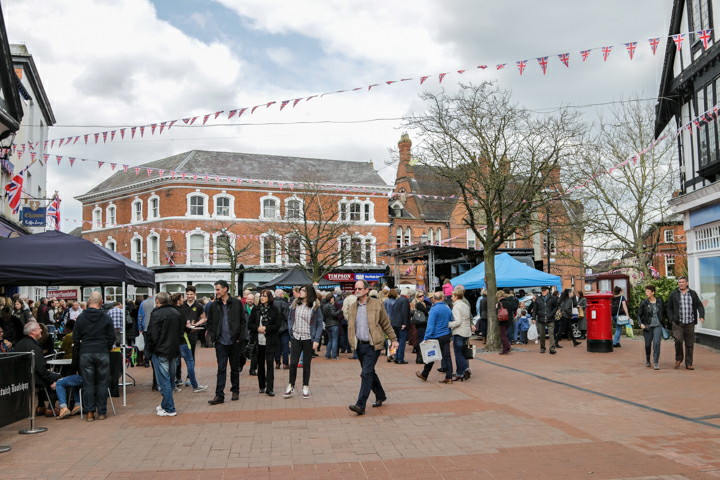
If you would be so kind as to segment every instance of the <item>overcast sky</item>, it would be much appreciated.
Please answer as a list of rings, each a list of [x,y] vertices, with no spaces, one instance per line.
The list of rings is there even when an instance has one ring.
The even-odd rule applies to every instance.
[[[424,110],[417,94],[425,90],[454,89],[460,83],[495,79],[524,105],[540,111],[568,105],[579,106],[591,121],[606,107],[594,105],[633,97],[654,98],[657,94],[672,1],[668,0],[538,1],[522,0],[499,2],[460,0],[323,0],[78,0],[49,2],[45,0],[1,0],[10,42],[25,44],[35,60],[58,123],[50,131],[50,139],[164,121],[278,101],[276,106],[228,120],[226,115],[191,128],[174,127],[169,133],[104,144],[55,148],[49,153],[133,165],[194,149],[220,150],[372,162],[387,182],[393,181],[395,167],[385,165],[402,132],[398,118]],[[61,193],[64,231],[79,227],[80,203],[72,198],[89,190],[112,173],[110,168],[76,162],[74,167],[50,161],[47,188]],[[365,86],[359,91],[314,98],[279,110],[280,101]],[[663,37],[656,56],[652,55],[647,39]],[[624,43],[638,41],[635,57],[630,61]],[[547,75],[542,74],[536,57],[549,56]],[[570,69],[562,65],[556,54],[570,52]],[[599,48],[610,45],[615,47],[605,63]],[[515,61],[528,59],[528,67],[520,77]],[[595,48],[584,63],[578,51]],[[440,85],[436,74],[449,72]],[[507,63],[506,69],[497,72],[495,64]],[[389,86],[384,82],[412,78]],[[421,85],[418,77],[432,75]],[[380,84],[368,92],[367,85]]]

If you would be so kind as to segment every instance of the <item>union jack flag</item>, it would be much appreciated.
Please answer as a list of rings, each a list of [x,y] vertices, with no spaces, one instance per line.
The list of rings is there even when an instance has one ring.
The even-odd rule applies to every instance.
[[[675,34],[677,35],[672,35],[672,38],[676,45],[678,51],[680,51],[682,46],[683,41],[685,37],[685,34]]]
[[[54,218],[55,226],[55,230],[60,230],[60,223],[61,219],[60,212],[60,203],[61,201],[58,194],[56,193],[53,199],[47,207],[46,216]]]
[[[570,54],[568,53],[564,53],[558,55],[559,58],[564,65],[569,68],[569,62]]]
[[[628,52],[631,61],[633,59],[635,51],[637,46],[637,42],[632,42],[628,43],[625,43],[626,48]]]
[[[614,46],[604,46],[606,47],[602,47],[603,56],[603,60],[606,61],[613,47]]]
[[[11,180],[5,187],[5,191],[9,196],[9,205],[13,213],[18,213],[20,200],[22,194],[23,178],[20,174],[16,174]]]
[[[702,30],[700,36],[699,34],[699,39],[702,40],[704,49],[707,50],[709,42],[711,39],[711,30],[707,29],[706,30]]]
[[[584,51],[580,51],[580,52],[582,59],[583,62],[587,59],[591,52],[591,50],[582,50]]]
[[[537,60],[545,76],[547,68],[548,62],[548,58],[547,56],[545,57],[541,57],[537,58]]]
[[[653,54],[654,55],[656,54],[657,48],[660,42],[660,38],[652,38],[648,40],[650,44]]]
[[[526,68],[527,64],[527,60],[521,60],[523,61],[518,61],[516,62],[520,75],[522,75],[525,68]]]

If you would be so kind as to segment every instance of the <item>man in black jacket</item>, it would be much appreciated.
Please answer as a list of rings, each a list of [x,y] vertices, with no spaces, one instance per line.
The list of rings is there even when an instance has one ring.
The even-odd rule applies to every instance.
[[[685,353],[684,357],[686,369],[694,371],[693,360],[693,352],[695,336],[695,326],[699,320],[701,324],[704,323],[705,309],[696,292],[688,288],[688,278],[681,275],[678,279],[678,288],[670,294],[667,305],[667,315],[672,324],[672,330],[675,343],[675,370],[680,367],[683,361],[683,342],[685,346]]]
[[[557,307],[557,298],[550,294],[550,290],[548,286],[542,286],[542,295],[536,298],[535,305],[535,315],[533,322],[537,327],[540,343],[540,353],[545,353],[545,328],[547,327],[550,344],[549,354],[556,354],[556,341],[554,333],[554,318]]]
[[[100,292],[93,292],[88,299],[88,307],[78,317],[73,332],[73,342],[79,346],[79,365],[80,373],[83,379],[83,407],[87,421],[94,421],[97,409],[97,420],[106,420],[107,408],[107,400],[110,376],[110,358],[109,353],[115,342],[115,332],[112,319],[102,308],[102,296]]]
[[[410,305],[408,297],[409,289],[404,289],[401,296],[397,298],[392,308],[391,315],[391,324],[396,334],[399,345],[394,361],[398,364],[408,364],[404,357],[406,343],[408,336],[408,331],[410,316]]]
[[[171,305],[170,296],[167,292],[159,292],[155,297],[156,307],[152,311],[147,329],[147,349],[152,353],[152,362],[159,389],[163,397],[161,405],[156,408],[156,415],[161,416],[176,416],[177,414],[174,404],[173,396],[175,372],[180,353],[180,344],[184,339],[184,329],[185,323],[179,311]]]
[[[240,355],[244,355],[243,349],[248,335],[246,311],[241,302],[235,298],[230,296],[228,292],[229,287],[226,281],[220,280],[215,283],[216,299],[208,311],[208,319],[207,323],[208,333],[215,346],[218,367],[215,397],[207,402],[211,405],[224,404],[224,390],[226,383],[227,364],[230,364],[230,373],[232,400],[239,400]]]
[[[43,389],[48,387],[54,390],[56,386],[56,381],[62,376],[48,370],[43,354],[42,348],[38,342],[38,340],[42,334],[42,330],[38,322],[33,321],[26,323],[23,329],[24,337],[15,344],[14,352],[34,352],[35,361],[34,376],[37,396],[39,401],[38,405],[37,414],[40,415],[45,414],[45,408],[42,406],[45,399]],[[54,405],[49,405],[51,410]]]

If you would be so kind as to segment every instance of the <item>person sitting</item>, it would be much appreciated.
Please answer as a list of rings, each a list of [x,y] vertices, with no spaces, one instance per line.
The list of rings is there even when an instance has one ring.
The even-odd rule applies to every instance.
[[[44,389],[49,388],[53,390],[56,388],[56,382],[60,377],[60,375],[48,370],[40,343],[38,342],[42,334],[41,325],[34,321],[30,321],[25,325],[23,330],[24,336],[15,346],[15,352],[32,352],[35,358],[34,361],[35,367],[34,374],[37,396],[38,394],[38,405],[36,413],[39,415],[46,414],[46,410],[44,406]],[[50,404],[48,412],[52,416],[53,405]]]
[[[80,413],[81,409],[80,404],[80,390],[83,385],[82,375],[75,373],[61,378],[56,383],[56,392],[58,399],[59,409],[60,409],[56,419],[60,420],[72,415],[76,415]],[[73,388],[73,402],[74,400],[72,411],[68,407],[66,388]],[[73,370],[77,373],[77,368]]]
[[[60,349],[64,354],[63,359],[72,359],[73,357],[72,353],[73,349],[73,332],[75,323],[75,320],[69,320],[66,326],[66,333],[60,345]]]

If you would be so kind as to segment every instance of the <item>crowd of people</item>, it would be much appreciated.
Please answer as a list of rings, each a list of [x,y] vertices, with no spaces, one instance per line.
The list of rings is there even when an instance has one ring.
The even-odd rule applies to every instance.
[[[196,344],[215,349],[217,368],[215,390],[209,405],[224,404],[229,364],[231,401],[239,400],[240,372],[248,365],[249,375],[257,377],[258,392],[274,398],[276,382],[283,385],[283,398],[295,397],[299,368],[303,369],[299,395],[309,399],[312,362],[325,344],[325,360],[338,360],[343,353],[359,361],[361,382],[357,400],[348,407],[358,415],[364,414],[370,392],[376,397],[372,407],[381,407],[388,397],[374,368],[383,351],[388,362],[407,364],[406,353],[415,354],[414,362],[425,366],[415,374],[421,381],[429,381],[435,362],[423,360],[423,344],[436,340],[442,355],[439,383],[449,384],[470,379],[472,374],[467,358],[472,358],[469,341],[473,334],[485,343],[487,336],[489,308],[496,309],[503,356],[512,352],[512,344],[539,343],[539,353],[556,354],[564,337],[576,347],[585,336],[587,302],[582,293],[569,289],[553,292],[546,286],[529,294],[501,288],[492,302],[483,289],[472,306],[462,285],[453,287],[448,281],[436,293],[410,289],[372,289],[366,281],[358,281],[352,293],[318,291],[314,285],[296,286],[288,293],[282,290],[244,291],[242,295],[232,296],[226,281],[218,280],[213,299],[197,299],[195,287],[188,285],[184,294],[160,292],[154,296],[123,305],[118,302],[104,304],[100,292],[93,292],[85,303],[42,298],[37,305],[20,296],[0,300],[0,352],[34,352],[38,406],[35,413],[63,419],[80,413],[79,396],[82,391],[82,412],[86,421],[106,420],[110,381],[109,352],[123,343],[122,330],[127,333],[126,343],[137,351],[137,364],[153,368],[153,389],[161,392],[162,400],[155,410],[158,416],[177,416],[173,395],[188,386],[197,394],[209,388],[199,383],[194,369]],[[658,370],[661,340],[672,335],[675,341],[675,369],[684,363],[687,370],[693,370],[694,325],[704,321],[704,308],[696,293],[688,287],[687,277],[678,278],[678,287],[665,302],[655,296],[655,286],[648,285],[635,317],[644,337],[646,366]],[[613,344],[617,349],[630,312],[624,292],[617,286],[612,299]],[[49,354],[72,359],[58,374],[45,362]],[[281,370],[287,370],[287,380],[276,378]],[[185,363],[185,376],[180,363]]]

